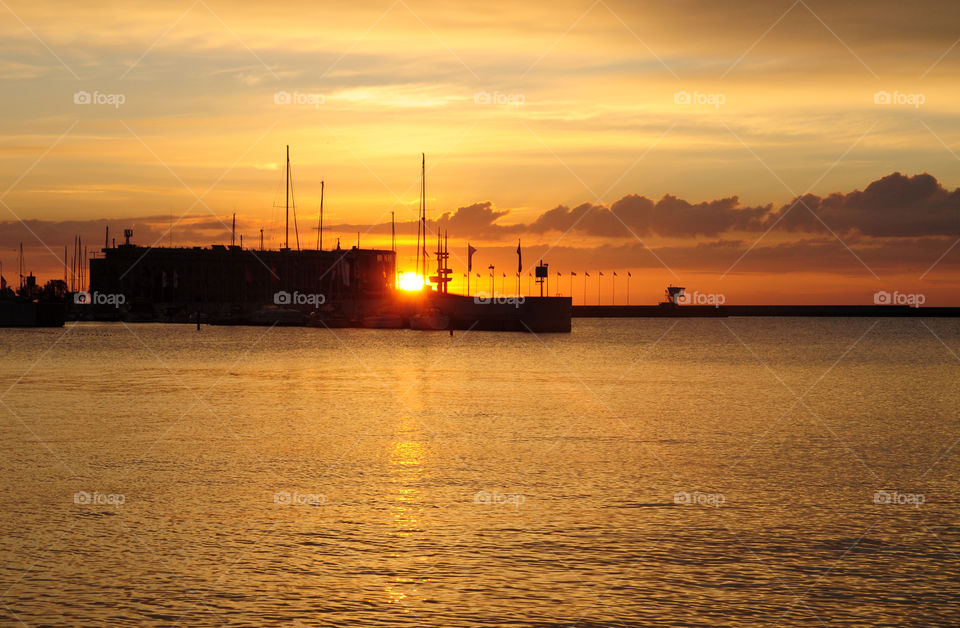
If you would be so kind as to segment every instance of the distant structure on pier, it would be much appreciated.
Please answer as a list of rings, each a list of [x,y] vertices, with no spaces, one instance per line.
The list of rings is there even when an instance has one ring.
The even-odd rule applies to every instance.
[[[665,295],[666,301],[661,303],[660,305],[664,305],[679,306],[679,299],[683,298],[685,289],[684,287],[669,285],[665,291]]]

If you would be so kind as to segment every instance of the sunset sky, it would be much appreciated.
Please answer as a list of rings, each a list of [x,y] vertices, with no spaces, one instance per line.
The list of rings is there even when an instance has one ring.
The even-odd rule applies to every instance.
[[[233,212],[246,246],[255,244],[263,227],[268,248],[282,245],[284,145],[290,144],[301,247],[314,247],[321,180],[326,181],[324,245],[353,245],[389,247],[391,211],[400,227],[400,269],[412,269],[421,151],[427,155],[427,215],[449,231],[457,278],[464,272],[467,240],[479,249],[474,270],[515,273],[517,239],[522,239],[525,269],[543,255],[569,295],[569,271],[578,272],[573,301],[583,301],[582,272],[631,273],[631,302],[655,303],[668,283],[726,296],[727,303],[870,303],[876,290],[925,294],[927,305],[960,305],[960,111],[957,107],[960,27],[954,2],[844,1],[696,2],[586,1],[441,3],[406,0],[346,3],[217,1],[38,5],[20,0],[0,0],[0,126],[0,258],[7,281],[15,281],[16,249],[22,240],[29,268],[44,279],[61,275],[63,249],[79,233],[93,250],[103,245],[104,224],[118,237],[130,226],[139,245],[204,245],[227,242]],[[586,300],[610,302],[613,283],[590,283]],[[626,284],[618,280],[615,300],[624,302]]]

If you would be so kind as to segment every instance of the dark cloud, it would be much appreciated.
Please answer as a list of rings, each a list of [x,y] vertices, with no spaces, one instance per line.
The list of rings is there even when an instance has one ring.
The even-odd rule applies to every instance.
[[[941,186],[935,177],[925,173],[909,177],[896,172],[869,184],[863,191],[856,190],[847,194],[834,193],[822,198],[812,194],[797,198],[781,208],[767,220],[770,226],[780,218],[778,227],[791,231],[813,233],[825,232],[827,227],[838,233],[859,233],[870,236],[887,237],[950,236],[960,235],[960,189],[950,191]]]
[[[666,195],[656,202],[644,196],[627,195],[612,204],[610,208],[585,203],[572,209],[560,205],[544,213],[528,226],[527,230],[536,233],[551,231],[565,232],[570,230],[587,235],[606,237],[620,237],[657,235],[668,237],[716,236],[727,231],[750,231],[758,229],[762,224],[771,207],[743,207],[736,196],[699,203],[692,203],[671,195]]]
[[[509,214],[508,210],[498,211],[494,209],[492,202],[488,201],[458,208],[454,213],[447,212],[441,215],[435,224],[439,229],[446,230],[456,234],[473,234],[492,235],[498,232],[505,232],[514,230],[514,228],[495,224],[498,219]]]

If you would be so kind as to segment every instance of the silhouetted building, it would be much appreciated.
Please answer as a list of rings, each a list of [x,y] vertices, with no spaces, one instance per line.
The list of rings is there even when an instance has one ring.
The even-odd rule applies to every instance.
[[[151,310],[162,318],[164,314],[174,315],[179,311],[193,312],[200,306],[209,315],[228,315],[251,311],[277,303],[304,310],[317,309],[317,299],[278,303],[277,294],[323,295],[323,304],[329,308],[354,308],[361,302],[389,297],[394,288],[395,268],[395,252],[387,250],[365,250],[356,248],[330,251],[256,250],[234,246],[215,245],[209,248],[152,248],[124,244],[103,249],[103,257],[90,260],[89,293],[122,294],[129,309],[149,317]]]

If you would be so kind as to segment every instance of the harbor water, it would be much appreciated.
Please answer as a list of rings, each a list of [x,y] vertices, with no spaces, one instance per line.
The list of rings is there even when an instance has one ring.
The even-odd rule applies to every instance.
[[[920,625],[960,623],[960,321],[953,319],[730,318],[726,319],[575,319],[570,335],[419,331],[69,323],[62,329],[13,329],[0,332],[0,620],[3,625],[308,625],[461,626]]]

